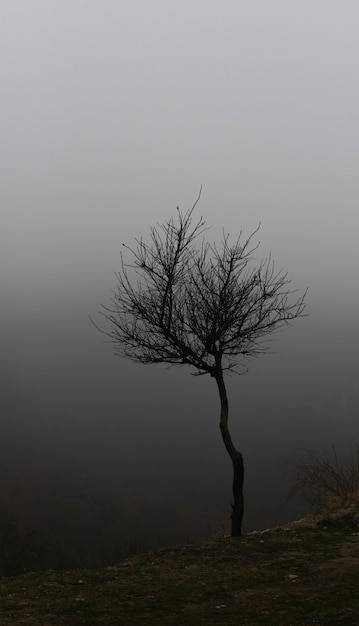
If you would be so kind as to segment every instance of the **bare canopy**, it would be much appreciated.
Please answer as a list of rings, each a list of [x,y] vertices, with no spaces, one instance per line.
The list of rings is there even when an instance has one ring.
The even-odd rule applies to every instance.
[[[220,245],[206,242],[203,235],[207,229],[203,217],[194,221],[194,212],[200,196],[193,207],[184,213],[177,209],[177,216],[150,230],[150,242],[146,243],[143,239],[136,239],[134,247],[124,246],[131,259],[128,263],[122,254],[121,270],[116,274],[117,286],[109,306],[102,306],[102,313],[110,327],[104,331],[113,343],[117,354],[141,363],[162,363],[193,366],[195,375],[208,374],[217,381],[221,406],[220,428],[223,440],[234,467],[232,526],[232,535],[240,535],[243,513],[243,458],[234,446],[228,428],[228,401],[223,375],[230,370],[241,374],[245,358],[257,356],[267,350],[269,335],[296,318],[303,315],[305,294],[296,297],[286,273],[276,271],[271,256],[254,265],[254,256],[259,244],[252,244],[259,227],[245,240],[241,232],[233,244],[225,233]]]

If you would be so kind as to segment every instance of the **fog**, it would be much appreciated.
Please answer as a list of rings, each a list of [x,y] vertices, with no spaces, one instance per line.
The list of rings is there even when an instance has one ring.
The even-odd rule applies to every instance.
[[[271,353],[249,363],[248,375],[228,377],[231,428],[236,446],[243,452],[246,470],[244,531],[279,523],[305,514],[306,504],[300,497],[288,500],[291,461],[303,447],[330,453],[333,442],[343,456],[354,454],[358,440],[358,218],[359,88],[356,74],[359,52],[357,29],[359,6],[353,1],[215,2],[211,0],[132,2],[14,0],[0,7],[2,98],[1,127],[1,201],[0,220],[1,340],[0,507],[3,518],[16,520],[22,535],[36,530],[53,549],[53,566],[110,562],[129,552],[203,538],[228,526],[231,498],[231,466],[219,434],[219,401],[213,379],[191,376],[190,369],[135,365],[112,355],[111,347],[89,321],[110,298],[120,260],[121,245],[148,233],[150,227],[193,205],[202,184],[204,189],[197,210],[211,228],[207,238],[217,241],[225,230],[235,239],[241,230],[247,236],[261,221],[259,257],[271,252],[278,268],[286,270],[298,290],[308,287],[307,316],[272,338]]]

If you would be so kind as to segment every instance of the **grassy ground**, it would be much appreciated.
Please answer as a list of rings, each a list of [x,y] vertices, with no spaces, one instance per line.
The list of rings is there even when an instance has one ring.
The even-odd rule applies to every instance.
[[[250,534],[239,539],[223,538],[197,544],[165,550],[132,558],[113,567],[97,570],[52,571],[0,579],[0,625],[49,626],[112,625],[149,625],[153,624],[193,626],[198,625],[307,626],[311,625],[332,626],[336,625],[359,626],[359,528],[348,524],[311,526],[296,524],[261,533]]]

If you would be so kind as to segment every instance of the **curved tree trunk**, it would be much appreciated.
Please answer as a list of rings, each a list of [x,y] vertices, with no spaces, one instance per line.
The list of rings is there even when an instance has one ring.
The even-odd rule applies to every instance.
[[[233,537],[241,535],[242,522],[244,510],[243,493],[244,469],[243,458],[241,453],[237,451],[233,443],[228,426],[228,400],[222,372],[219,372],[215,377],[218,386],[221,406],[220,423],[220,428],[223,441],[227,451],[231,459],[233,467],[233,493],[234,501],[232,507],[231,522],[231,533]]]

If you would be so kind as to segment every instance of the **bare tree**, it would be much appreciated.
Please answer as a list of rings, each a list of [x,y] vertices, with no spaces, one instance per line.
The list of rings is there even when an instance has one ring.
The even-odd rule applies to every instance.
[[[290,281],[282,271],[277,272],[270,257],[260,262],[256,267],[252,267],[253,255],[259,244],[253,246],[252,241],[259,227],[242,243],[242,232],[233,244],[225,233],[220,246],[206,242],[202,236],[206,229],[203,217],[194,222],[194,211],[199,199],[199,195],[193,207],[184,213],[177,209],[177,217],[150,229],[150,242],[146,243],[142,238],[135,240],[135,247],[124,246],[133,261],[127,264],[122,256],[122,267],[116,275],[117,283],[110,306],[102,306],[101,312],[109,324],[109,330],[101,330],[113,341],[115,353],[139,363],[166,363],[172,365],[191,365],[195,370],[194,375],[208,374],[216,380],[220,401],[220,429],[223,441],[233,465],[232,536],[240,536],[243,516],[243,488],[244,468],[242,455],[234,446],[228,426],[229,408],[224,375],[229,372],[244,373],[237,367],[243,367],[243,358],[257,356],[267,350],[266,341],[268,335],[294,319],[303,315],[305,294],[298,297],[289,288]]]

